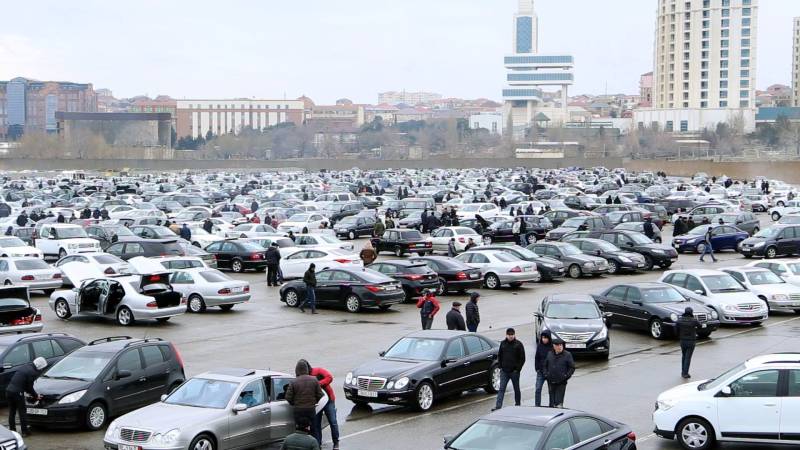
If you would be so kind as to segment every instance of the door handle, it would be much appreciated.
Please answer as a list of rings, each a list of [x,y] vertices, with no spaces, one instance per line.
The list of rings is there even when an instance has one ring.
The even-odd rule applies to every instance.
[[[467,366],[471,364],[471,361],[468,361],[466,362],[462,365]]]
[[[147,378],[146,377],[142,377],[137,381],[143,382],[147,380]]]
[[[777,404],[775,403],[766,403],[762,406],[771,407],[777,406]]]

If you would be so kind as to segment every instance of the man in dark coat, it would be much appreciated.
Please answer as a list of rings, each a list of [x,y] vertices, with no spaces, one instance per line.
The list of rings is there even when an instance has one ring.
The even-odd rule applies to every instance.
[[[295,423],[301,418],[307,419],[309,424],[313,424],[316,416],[316,405],[323,397],[323,391],[317,379],[310,375],[310,365],[304,359],[300,359],[297,363],[295,368],[296,378],[288,385],[285,396],[288,403],[293,406]]]
[[[546,379],[548,383],[549,403],[550,407],[562,408],[568,381],[574,373],[575,369],[574,360],[570,352],[564,350],[564,341],[560,339],[553,339],[553,351],[548,354],[545,360],[544,373]]]
[[[259,206],[258,202],[254,200],[251,204],[250,207],[252,213],[254,213],[258,210]]]
[[[451,310],[446,314],[446,322],[448,330],[466,331],[466,324],[463,316],[460,311],[461,303],[457,301],[453,302]]]
[[[26,437],[29,433],[27,421],[27,408],[25,398],[25,393],[38,400],[42,397],[34,390],[34,382],[41,374],[47,365],[47,361],[43,357],[38,357],[32,362],[24,365],[18,368],[15,372],[6,388],[6,396],[9,406],[9,430],[16,431],[15,417],[18,413],[21,429],[21,434]]]
[[[21,227],[25,227],[27,224],[28,218],[27,213],[23,212],[17,217],[16,222],[17,226]]]
[[[191,241],[191,231],[188,227],[186,223],[184,223],[181,228],[179,234],[181,238],[187,241]]]
[[[318,442],[314,436],[312,436],[312,428],[311,424],[306,417],[298,417],[295,424],[295,432],[286,437],[279,450],[321,450]]]
[[[278,286],[278,280],[277,276],[281,257],[277,243],[273,242],[267,250],[266,252],[267,274],[267,280],[268,286]]]
[[[62,213],[59,213],[57,217],[57,223],[64,223],[66,222],[65,218]]]
[[[212,234],[214,225],[212,221],[208,218],[206,218],[203,223],[203,228],[207,233]]]
[[[525,363],[525,352],[523,344],[515,338],[515,330],[512,328],[508,328],[506,332],[506,338],[501,342],[497,358],[498,363],[500,370],[500,382],[496,400],[496,404],[493,411],[502,408],[506,388],[509,381],[511,381],[513,385],[515,396],[515,406],[521,406],[521,392],[519,382],[521,371]]]
[[[303,277],[303,281],[305,285],[306,294],[303,302],[298,306],[302,313],[306,312],[304,308],[307,303],[311,308],[312,314],[317,314],[316,309],[316,303],[315,290],[317,283],[315,271],[315,264],[311,263],[308,268]]]
[[[690,378],[689,370],[697,339],[697,331],[700,326],[700,324],[694,316],[693,309],[687,306],[684,312],[679,319],[677,323],[677,332],[680,342],[682,357],[682,377],[686,379]]]
[[[543,330],[537,343],[535,358],[536,381],[535,386],[535,406],[541,406],[541,399],[542,389],[546,379],[545,380],[544,370],[546,359],[549,353],[551,353],[553,348],[551,334],[550,330]]]
[[[685,217],[678,216],[673,225],[673,237],[678,236],[685,234],[689,230],[685,229],[687,228]]]
[[[652,222],[652,218],[650,217],[646,217],[644,222],[643,225],[643,231],[646,236],[650,239],[652,240],[655,236],[654,225]]]
[[[480,297],[480,293],[476,292],[472,292],[470,295],[470,299],[466,306],[466,322],[467,330],[471,332],[477,332],[478,327],[480,322],[480,314],[478,304],[478,300]]]

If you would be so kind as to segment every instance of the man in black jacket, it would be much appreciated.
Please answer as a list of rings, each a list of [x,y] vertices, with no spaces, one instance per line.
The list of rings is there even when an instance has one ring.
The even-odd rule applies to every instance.
[[[324,397],[323,392],[317,378],[310,375],[310,365],[306,360],[301,359],[297,362],[295,370],[296,377],[288,386],[286,391],[285,398],[289,404],[293,406],[294,417],[296,422],[302,417],[306,418],[312,425],[316,416],[316,404]]]
[[[203,223],[203,228],[207,233],[212,234],[213,230],[213,222],[209,219],[211,218],[206,218]]]
[[[303,302],[299,306],[299,308],[304,314],[305,310],[304,308],[306,304],[310,305],[312,314],[317,314],[316,309],[315,289],[317,284],[315,272],[315,264],[311,263],[308,270],[304,273],[303,280],[305,284],[306,292]]]
[[[502,408],[506,388],[509,381],[513,383],[515,398],[515,405],[520,407],[521,401],[521,392],[519,382],[521,371],[525,363],[525,352],[523,344],[515,338],[515,330],[509,327],[506,332],[506,339],[501,342],[497,359],[500,369],[500,383],[497,395],[495,408],[492,411]]]
[[[545,360],[544,373],[546,379],[548,383],[549,403],[549,407],[562,408],[568,381],[574,373],[575,369],[574,360],[572,356],[568,351],[564,350],[564,341],[560,339],[553,339],[553,351],[548,354]]]
[[[41,374],[47,365],[47,361],[41,357],[37,357],[33,362],[22,366],[14,373],[6,389],[6,396],[9,406],[9,429],[16,432],[15,416],[18,412],[21,429],[21,434],[26,437],[29,433],[27,422],[27,408],[25,398],[25,392],[38,400],[41,396],[36,393],[33,386],[35,381]]]
[[[536,381],[535,386],[535,406],[541,406],[541,396],[543,386],[546,380],[545,378],[544,369],[547,356],[552,352],[553,347],[551,334],[550,330],[543,330],[537,343],[535,358]]]
[[[460,311],[461,303],[457,301],[453,302],[451,310],[446,314],[446,322],[448,330],[453,330],[466,331],[466,326],[465,321]]]
[[[468,331],[473,332],[477,332],[478,327],[480,322],[480,316],[478,304],[478,299],[480,298],[480,294],[477,292],[472,292],[470,295],[470,300],[466,306],[466,324]]]
[[[267,250],[266,252],[267,274],[267,282],[268,286],[278,286],[278,279],[277,277],[279,265],[281,257],[277,243],[273,242]]]
[[[692,307],[687,307],[677,323],[677,330],[680,341],[682,356],[682,377],[686,379],[690,378],[689,370],[697,338],[697,330],[700,325],[694,316]]]

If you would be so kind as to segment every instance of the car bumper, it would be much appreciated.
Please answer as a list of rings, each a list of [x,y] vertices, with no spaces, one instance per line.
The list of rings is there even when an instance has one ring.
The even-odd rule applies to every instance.
[[[100,252],[103,250],[99,247],[95,248],[89,248],[69,249],[65,249],[67,255],[79,254],[84,253],[93,253]]]
[[[214,306],[234,304],[247,302],[251,299],[251,294],[247,293],[247,294],[228,295],[206,296],[202,297],[206,305],[207,306]]]
[[[541,274],[537,271],[530,271],[532,272],[508,273],[504,273],[498,274],[501,284],[519,283],[530,282],[536,282],[541,280]]]
[[[361,301],[362,305],[366,307],[375,307],[383,305],[401,304],[405,299],[405,293],[402,291],[395,291],[397,292],[383,293],[372,293],[368,295],[363,295]]]
[[[786,300],[779,300],[781,301],[773,300],[768,300],[768,302],[770,309],[778,311],[785,311],[792,312],[796,310],[800,310],[800,301]]]
[[[177,316],[186,312],[186,303],[181,303],[180,305],[172,307],[162,308],[133,309],[132,312],[135,319],[157,319]]]
[[[551,279],[564,277],[566,274],[566,270],[563,266],[559,268],[552,268],[546,267],[542,265],[537,264],[538,269],[542,277],[546,279]]]
[[[650,255],[655,265],[671,264],[678,260],[678,256],[677,251],[673,253],[663,254],[652,254]]]
[[[115,440],[104,440],[104,450],[120,450],[122,445],[129,445],[138,450],[178,450],[187,448],[190,444],[187,442],[179,442],[169,446],[157,445],[142,443],[131,443]]]
[[[675,411],[676,407],[666,410],[657,409],[653,412],[654,434],[663,438],[670,439],[675,439],[675,429],[678,423],[682,418],[679,411]]]
[[[635,261],[627,262],[617,261],[620,270],[628,271],[645,270],[645,263],[642,261]]]
[[[243,264],[243,268],[246,270],[261,270],[266,269],[267,265],[266,261],[244,261]]]
[[[460,280],[446,281],[448,290],[452,290],[459,291],[457,290],[480,289],[483,284],[483,280],[479,277],[478,279],[470,280]]]
[[[745,256],[764,256],[765,251],[768,246],[764,245],[759,247],[741,247],[741,246],[737,249],[739,253]]]
[[[735,313],[723,311],[720,315],[719,320],[721,324],[748,324],[759,323],[767,320],[768,316],[768,312],[758,313]]]
[[[43,329],[44,321],[38,321],[28,325],[20,325],[0,327],[0,334],[22,333],[35,332],[39,332]]]
[[[565,349],[574,354],[608,354],[610,349],[610,340],[607,338],[603,340],[591,341],[584,343],[565,343]]]
[[[27,419],[29,424],[46,428],[80,428],[84,426],[86,411],[86,407],[78,405],[66,405],[62,406],[53,404],[46,408],[42,408],[35,405],[27,405],[28,410]],[[47,415],[35,414],[30,413],[31,409],[46,409]]]
[[[591,266],[587,266],[581,265],[581,267],[583,274],[600,274],[607,273],[609,268],[608,265],[598,266],[595,265]]]
[[[697,332],[704,333],[711,333],[719,329],[720,324],[720,320],[707,320],[709,321],[699,323],[701,325]],[[663,325],[669,329],[672,336],[677,336],[677,324],[673,322],[665,322]]]
[[[56,279],[52,280],[46,280],[24,281],[20,281],[13,283],[17,285],[26,286],[32,290],[57,289],[62,287],[63,283],[62,279]]]
[[[681,252],[687,252],[694,251],[696,248],[697,243],[683,242],[675,242],[673,241],[672,247],[678,251]]]
[[[387,390],[371,391],[369,392],[376,392],[376,397],[365,396],[359,395],[359,390],[354,387],[345,387],[344,389],[346,398],[353,402],[374,403],[396,405],[406,405],[414,402],[414,390],[391,391]]]
[[[411,282],[402,286],[406,289],[415,294],[419,294],[429,289],[436,289],[439,285],[438,279],[428,280],[430,281],[418,282]]]

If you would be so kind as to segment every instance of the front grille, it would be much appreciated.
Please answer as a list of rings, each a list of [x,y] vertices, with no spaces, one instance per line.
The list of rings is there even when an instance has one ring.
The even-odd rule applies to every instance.
[[[11,440],[0,443],[0,450],[17,450],[18,448],[16,440]]]
[[[575,342],[582,343],[588,341],[594,334],[594,332],[582,333],[570,333],[558,332],[558,336],[562,338],[566,343]]]
[[[796,301],[794,302],[800,301],[800,294],[790,294],[789,297],[791,301]]]
[[[94,246],[94,244],[90,243],[82,243],[77,246],[80,248],[93,248]]]
[[[151,433],[147,431],[127,428],[122,428],[120,431],[120,438],[125,441],[129,442],[140,443],[146,442],[150,439]]]
[[[384,378],[374,377],[358,376],[358,385],[359,389],[374,391],[382,389],[385,385],[387,380]]]
[[[698,313],[700,314],[695,314],[695,318],[700,322],[704,322],[708,321],[708,315],[704,313]]]
[[[761,305],[756,303],[752,303],[750,304],[740,304],[736,306],[737,310],[744,312],[757,311],[761,309]]]

